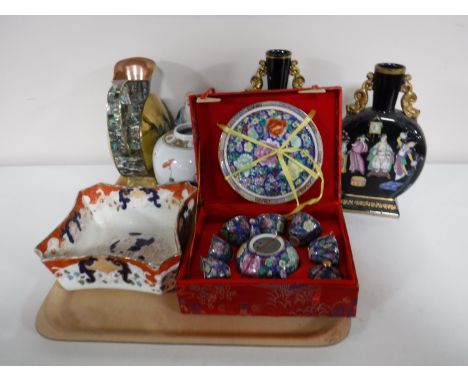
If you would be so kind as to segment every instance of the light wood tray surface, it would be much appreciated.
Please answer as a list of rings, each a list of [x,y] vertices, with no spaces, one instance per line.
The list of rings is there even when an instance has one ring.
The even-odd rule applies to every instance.
[[[176,292],[159,296],[138,292],[114,290],[92,290],[66,291],[56,282],[39,310],[36,322],[37,331],[49,339],[62,340],[186,344],[243,345],[284,346],[318,346],[335,344],[347,336],[349,332],[351,319],[347,318],[315,317],[286,317],[195,315],[180,314]]]

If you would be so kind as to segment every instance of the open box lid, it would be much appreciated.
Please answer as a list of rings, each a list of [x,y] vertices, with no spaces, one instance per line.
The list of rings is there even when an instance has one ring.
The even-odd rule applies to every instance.
[[[250,91],[223,93],[212,93],[207,97],[194,95],[190,97],[190,102],[197,166],[199,193],[199,199],[203,204],[218,203],[230,204],[235,203],[254,203],[248,201],[232,188],[225,178],[220,166],[218,155],[218,149],[222,131],[217,124],[227,124],[238,112],[252,104],[260,102],[273,101],[288,103],[302,110],[307,114],[312,110],[316,112],[313,120],[318,129],[321,136],[323,148],[323,156],[322,169],[324,180],[324,189],[322,198],[318,203],[340,203],[341,189],[341,87],[317,88],[308,88],[267,91]],[[320,191],[320,181],[318,178],[311,188],[298,198],[301,203],[319,195]],[[296,205],[296,200],[282,203],[292,210]],[[266,211],[276,205],[265,205]]]

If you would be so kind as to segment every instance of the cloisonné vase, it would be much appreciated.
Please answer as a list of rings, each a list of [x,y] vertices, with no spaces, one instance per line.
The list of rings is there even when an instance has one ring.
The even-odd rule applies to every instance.
[[[141,178],[148,177],[153,177],[153,165],[152,160],[153,148],[158,138],[174,127],[171,115],[159,97],[150,91],[151,79],[156,66],[155,61],[141,57],[132,57],[120,61],[115,64],[112,85],[107,96],[107,124],[111,150],[115,164],[120,174],[130,180]]]
[[[423,132],[416,120],[420,112],[412,106],[417,98],[410,83],[411,77],[406,71],[405,66],[393,63],[382,63],[375,66],[374,72],[368,73],[366,80],[354,96],[356,102],[346,106],[347,114],[343,121],[342,158],[342,203],[344,209],[398,217],[399,213],[395,198],[409,188],[420,175],[426,158],[426,144]],[[369,90],[374,91],[372,107],[366,107]],[[401,99],[402,110],[394,109],[400,92],[404,92]]]

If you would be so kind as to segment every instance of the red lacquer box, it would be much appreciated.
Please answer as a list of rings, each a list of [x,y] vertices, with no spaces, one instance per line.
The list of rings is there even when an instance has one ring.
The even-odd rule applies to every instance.
[[[215,93],[204,99],[196,96],[190,97],[198,173],[198,196],[199,206],[195,222],[194,234],[182,257],[176,284],[180,308],[183,313],[285,316],[355,316],[358,296],[358,283],[350,244],[341,206],[341,87],[331,87],[318,89],[293,89],[273,91],[251,91],[232,93]],[[300,268],[285,279],[257,279],[244,276],[238,271],[235,260],[236,248],[230,265],[232,278],[218,279],[205,279],[200,266],[201,258],[207,255],[212,235],[218,234],[222,225],[232,217],[242,214],[252,217],[268,212],[285,214],[293,210],[296,205],[295,201],[274,205],[260,204],[248,201],[234,191],[223,176],[218,159],[218,147],[222,131],[216,124],[227,124],[233,115],[251,104],[265,101],[277,101],[289,103],[308,113],[312,110],[317,111],[313,119],[321,135],[323,146],[323,162],[324,188],[323,197],[317,204],[305,207],[303,211],[311,214],[321,223],[324,235],[333,230],[339,244],[340,258],[339,268],[343,278],[338,280],[318,280],[308,278],[308,273],[313,264],[308,259],[306,247],[299,248]],[[304,201],[318,195],[320,191],[320,181],[318,180],[299,200]]]

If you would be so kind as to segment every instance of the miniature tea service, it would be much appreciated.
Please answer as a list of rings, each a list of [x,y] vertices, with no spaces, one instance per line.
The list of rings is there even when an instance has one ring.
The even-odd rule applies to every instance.
[[[309,271],[309,277],[317,279],[342,278],[338,268],[339,260],[339,250],[337,241],[333,233],[320,237],[322,230],[320,223],[309,214],[301,211],[292,216],[288,229],[289,240],[281,236],[285,230],[287,219],[281,215],[273,213],[266,213],[258,215],[255,219],[242,215],[235,216],[222,225],[220,232],[222,238],[216,235],[212,236],[211,243],[206,257],[201,257],[201,268],[205,279],[227,278],[231,277],[230,263],[234,247],[238,247],[236,258],[237,269],[243,276],[258,278],[286,278],[292,273],[296,271],[300,265],[299,255],[295,247],[307,246],[309,260],[315,264]]]

